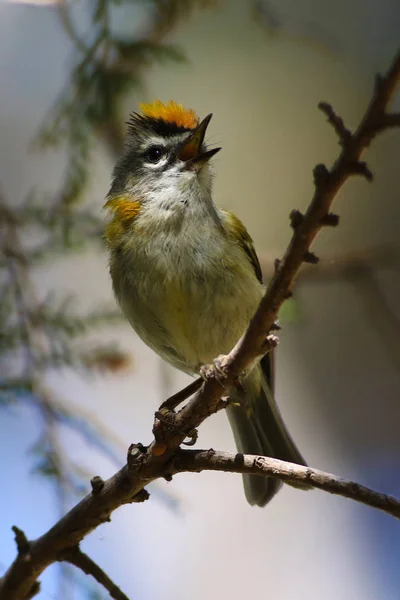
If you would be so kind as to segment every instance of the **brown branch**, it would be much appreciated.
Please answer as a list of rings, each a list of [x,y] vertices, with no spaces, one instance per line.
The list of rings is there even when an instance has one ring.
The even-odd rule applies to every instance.
[[[333,201],[343,184],[354,172],[354,165],[358,164],[362,153],[376,135],[387,127],[385,123],[386,109],[400,79],[400,52],[385,76],[378,78],[372,99],[359,127],[342,149],[338,159],[330,170],[319,164],[314,171],[316,190],[307,211],[294,228],[292,238],[282,260],[276,263],[276,271],[246,333],[221,364],[225,376],[223,389],[219,380],[211,376],[199,392],[177,413],[163,414],[162,421],[156,419],[154,429],[156,440],[147,448],[135,444],[129,449],[127,465],[105,482],[102,489],[88,495],[40,538],[30,542],[28,555],[18,556],[0,581],[0,600],[25,600],[41,573],[69,548],[77,546],[84,537],[99,525],[109,520],[112,512],[122,505],[137,501],[143,501],[147,496],[143,488],[156,478],[172,476],[170,464],[180,445],[211,414],[217,411],[221,404],[220,398],[229,394],[229,390],[252,362],[269,350],[273,339],[266,342],[282,304],[290,296],[294,282],[316,236],[325,224]]]
[[[314,266],[304,265],[300,271],[298,279],[302,282],[311,282],[322,283],[339,278],[344,279],[350,278],[351,274],[368,269],[392,267],[400,267],[400,246],[387,245],[377,246],[378,247],[367,248],[361,251],[347,252],[321,259],[317,267]],[[275,268],[272,256],[264,255],[260,255],[260,262],[264,278],[267,282],[273,276]]]
[[[108,576],[89,556],[81,551],[79,547],[75,547],[68,550],[61,554],[58,560],[67,562],[82,570],[85,574],[90,575],[109,592],[111,598],[115,600],[130,600],[113,581]]]
[[[30,600],[36,596],[38,595],[41,590],[41,586],[40,582],[36,581],[33,585],[31,589],[25,599],[26,600]]]
[[[346,143],[330,171],[323,167],[317,166],[315,170],[315,193],[304,217],[294,231],[288,248],[273,277],[270,282],[266,293],[245,335],[230,355],[230,365],[234,363],[236,375],[258,356],[264,340],[277,316],[279,309],[291,291],[295,279],[311,245],[323,225],[323,221],[329,213],[334,199],[344,183],[354,172],[354,165],[358,163],[362,154],[373,138],[384,126],[387,107],[400,80],[400,51],[399,51],[386,75],[378,78],[371,101],[356,131]]]
[[[178,450],[175,454],[171,466],[171,475],[186,472],[217,471],[275,477],[286,483],[291,484],[300,482],[329,493],[347,498],[387,513],[400,520],[400,501],[392,496],[384,494],[352,481],[340,478],[335,475],[311,468],[263,456],[247,455],[210,450]]]
[[[384,124],[385,128],[400,127],[400,113],[389,113],[385,115],[384,120]]]
[[[168,398],[161,404],[160,409],[167,409],[172,410],[176,408],[180,404],[191,396],[200,389],[203,383],[202,379],[198,378],[192,382],[184,388]]]
[[[328,121],[332,126],[339,139],[340,144],[344,147],[351,138],[351,132],[345,126],[342,118],[337,115],[330,104],[325,102],[320,102],[318,107],[327,117]]]

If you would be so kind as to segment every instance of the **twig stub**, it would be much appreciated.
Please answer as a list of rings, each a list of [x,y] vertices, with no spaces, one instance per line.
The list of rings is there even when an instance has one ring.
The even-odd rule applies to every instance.
[[[373,175],[371,171],[368,167],[366,162],[362,161],[357,161],[349,165],[349,169],[352,174],[356,175],[360,175],[364,177],[368,182],[372,182],[373,180]]]
[[[318,264],[319,260],[315,253],[308,251],[307,251],[304,257],[304,262],[315,265]]]
[[[338,226],[339,222],[339,215],[333,213],[329,213],[323,217],[320,222],[322,226],[327,226],[334,227]]]
[[[294,230],[301,224],[304,219],[304,215],[299,210],[295,209],[293,209],[290,214],[289,217],[291,226]]]
[[[316,188],[324,187],[328,184],[330,177],[330,172],[324,164],[320,163],[315,166],[313,170],[314,183]]]
[[[132,502],[137,503],[141,503],[147,501],[150,497],[150,493],[144,488],[137,493],[132,497]],[[172,475],[171,478],[172,480]]]
[[[99,476],[94,476],[90,481],[92,489],[92,493],[95,495],[100,493],[104,487],[104,483],[103,479]]]
[[[141,443],[131,444],[128,450],[127,457],[127,464],[129,469],[133,471],[139,469],[145,455],[148,449]]]
[[[319,102],[318,107],[327,117],[328,121],[332,126],[339,139],[339,142],[342,147],[346,146],[352,137],[351,131],[347,129],[344,124],[343,119],[336,114],[333,108],[329,103],[325,102]]]
[[[12,531],[14,532],[15,536],[15,541],[17,546],[18,554],[21,555],[26,555],[28,554],[30,549],[30,545],[28,540],[24,532],[16,526],[12,526]]]

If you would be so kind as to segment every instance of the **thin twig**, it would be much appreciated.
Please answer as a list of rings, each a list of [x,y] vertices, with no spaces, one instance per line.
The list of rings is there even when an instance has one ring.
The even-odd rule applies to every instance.
[[[60,20],[64,30],[76,48],[78,50],[85,55],[88,51],[88,47],[77,34],[71,18],[69,6],[68,6],[67,2],[62,2],[58,4],[57,8]]]
[[[400,520],[400,501],[394,497],[374,490],[358,483],[353,482],[319,470],[263,456],[247,455],[211,450],[178,450],[175,454],[171,466],[171,475],[186,472],[217,471],[275,477],[289,484],[301,482],[306,483],[314,488],[358,502],[387,513]]]
[[[90,575],[109,592],[111,598],[115,600],[130,600],[113,581],[108,576],[87,554],[81,551],[79,547],[77,547],[69,550],[60,555],[59,560],[67,562],[82,570],[85,574]]]
[[[351,132],[345,126],[343,121],[341,117],[337,115],[330,104],[325,102],[321,102],[318,106],[323,113],[327,116],[328,121],[332,126],[339,139],[340,144],[344,147],[351,138]]]

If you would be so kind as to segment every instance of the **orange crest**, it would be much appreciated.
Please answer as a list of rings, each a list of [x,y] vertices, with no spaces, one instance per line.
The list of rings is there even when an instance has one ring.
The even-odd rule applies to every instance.
[[[143,114],[146,117],[157,119],[161,119],[169,123],[173,123],[177,126],[192,129],[196,128],[199,123],[199,119],[193,109],[185,109],[182,105],[172,101],[166,102],[165,104],[158,100],[149,104],[141,104],[140,107]]]

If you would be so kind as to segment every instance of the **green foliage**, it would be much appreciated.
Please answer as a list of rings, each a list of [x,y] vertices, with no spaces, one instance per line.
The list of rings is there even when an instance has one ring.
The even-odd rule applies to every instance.
[[[186,62],[186,58],[179,47],[172,45],[155,43],[145,40],[143,40],[132,42],[120,41],[114,42],[122,59],[141,63],[142,66],[150,66],[154,63],[158,63],[163,64],[168,61],[181,62]]]
[[[78,336],[84,336],[101,326],[121,321],[121,313],[114,308],[104,307],[99,307],[83,315],[79,314],[74,307],[75,297],[69,296],[58,302],[52,294],[50,296],[30,313],[31,324],[35,327],[45,327],[49,335],[54,339],[74,338]]]

